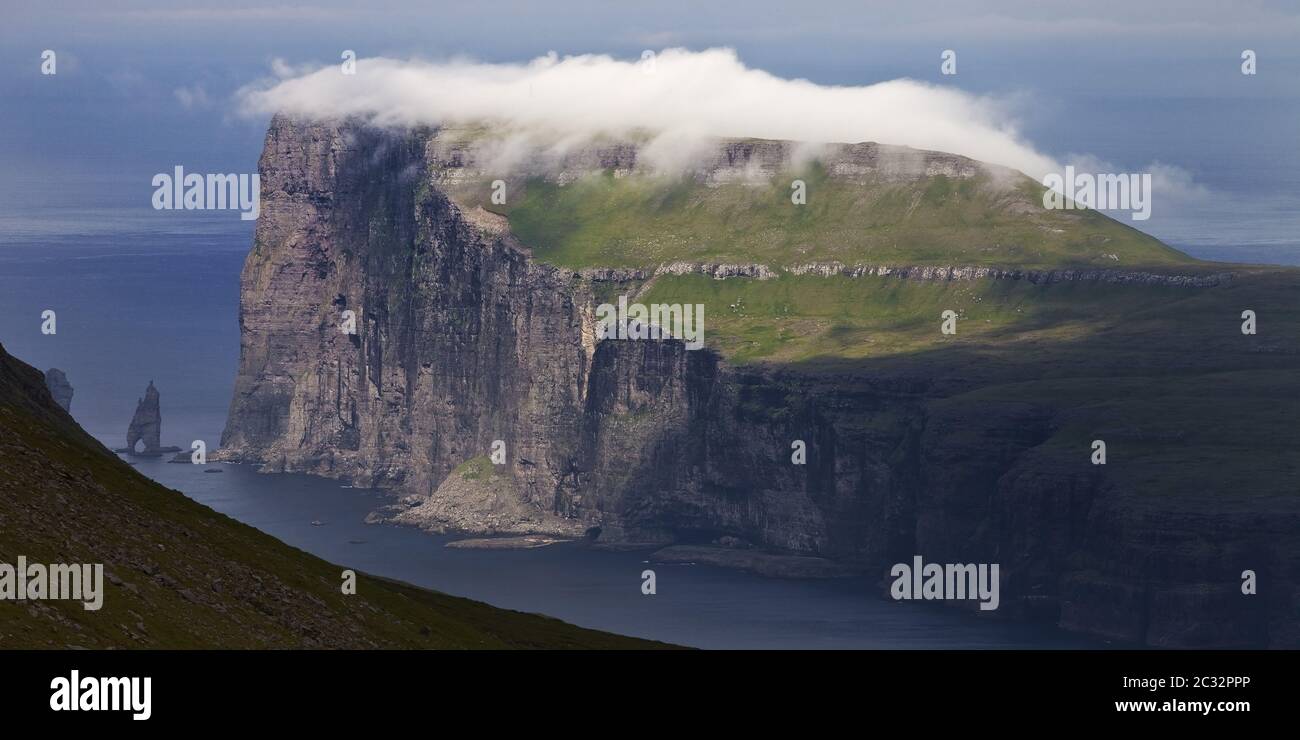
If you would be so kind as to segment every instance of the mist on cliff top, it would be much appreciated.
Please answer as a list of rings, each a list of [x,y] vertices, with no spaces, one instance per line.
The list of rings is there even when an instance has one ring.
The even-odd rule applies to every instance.
[[[277,112],[317,119],[357,116],[381,126],[448,125],[492,121],[522,136],[543,132],[553,141],[573,143],[600,135],[650,134],[645,153],[663,167],[685,166],[710,138],[760,138],[810,142],[874,142],[947,152],[1018,169],[1038,179],[1058,166],[1020,137],[1006,101],[903,78],[864,86],[825,86],[801,79],[786,79],[746,66],[730,48],[701,51],[670,49],[642,58],[626,61],[603,55],[558,56],[552,53],[525,63],[485,63],[463,60],[439,62],[370,58],[356,60],[354,74],[345,74],[341,64],[314,69],[295,69],[277,61],[274,77],[245,87],[236,94],[242,110],[251,116]]]

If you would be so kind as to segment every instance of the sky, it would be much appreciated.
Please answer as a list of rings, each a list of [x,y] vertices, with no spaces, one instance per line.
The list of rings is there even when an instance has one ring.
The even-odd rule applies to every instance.
[[[254,172],[269,111],[248,109],[246,90],[285,74],[338,63],[343,49],[408,65],[524,65],[543,56],[606,55],[615,62],[635,62],[645,50],[683,49],[691,55],[726,49],[743,69],[821,90],[908,84],[929,94],[879,103],[903,124],[869,129],[894,138],[919,133],[931,113],[919,107],[939,94],[975,107],[944,109],[956,121],[985,103],[995,112],[980,124],[1012,131],[1015,144],[1055,162],[1086,162],[1103,171],[1155,171],[1163,183],[1144,229],[1184,248],[1300,253],[1300,2],[910,2],[571,2],[418,3],[414,2],[78,2],[9,0],[0,36],[0,237],[32,239],[46,233],[111,227],[120,221],[178,218],[149,210],[152,175],[183,164],[190,171]],[[852,113],[830,106],[807,116],[824,130]],[[57,75],[40,75],[41,52],[57,51]],[[751,101],[749,119],[792,114]],[[1256,52],[1258,74],[1241,75],[1241,52]],[[940,74],[941,53],[956,51],[957,75]],[[778,94],[771,107],[792,106]],[[964,144],[973,146],[981,132],[973,131]]]

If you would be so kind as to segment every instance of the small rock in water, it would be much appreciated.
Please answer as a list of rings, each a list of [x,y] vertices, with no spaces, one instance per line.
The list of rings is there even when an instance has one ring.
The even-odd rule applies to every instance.
[[[135,449],[138,442],[143,441],[144,445],[143,455],[156,456],[161,452],[160,435],[161,429],[160,396],[151,379],[143,398],[139,399],[137,407],[128,428],[126,447],[130,454],[136,454]]]

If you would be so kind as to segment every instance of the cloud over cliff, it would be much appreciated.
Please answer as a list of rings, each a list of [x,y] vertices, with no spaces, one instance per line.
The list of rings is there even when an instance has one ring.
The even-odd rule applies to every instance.
[[[1005,104],[954,89],[903,79],[862,86],[826,86],[799,79],[785,79],[744,65],[731,49],[714,49],[697,52],[671,48],[648,59],[625,61],[602,55],[544,56],[522,64],[492,64],[459,60],[438,63],[375,58],[357,60],[354,74],[343,74],[339,64],[309,71],[276,65],[277,78],[243,88],[237,95],[241,109],[250,115],[280,112],[319,118],[362,116],[379,125],[446,124],[491,120],[519,130],[544,130],[563,137],[648,132],[664,147],[709,137],[752,137],[813,142],[879,142],[954,153],[1019,169],[1037,178],[1057,167],[1052,160],[1021,139]]]

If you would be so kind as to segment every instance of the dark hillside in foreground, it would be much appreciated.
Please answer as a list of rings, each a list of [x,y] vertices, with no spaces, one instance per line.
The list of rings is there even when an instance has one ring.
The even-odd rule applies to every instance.
[[[309,555],[150,481],[110,454],[55,405],[37,371],[0,350],[0,561],[14,566],[20,554],[30,563],[103,563],[103,608],[87,612],[78,600],[0,602],[0,648],[136,647],[145,648],[647,648],[659,644],[578,628],[550,618],[514,612],[358,573],[357,595],[345,596],[340,590],[342,568]]]

